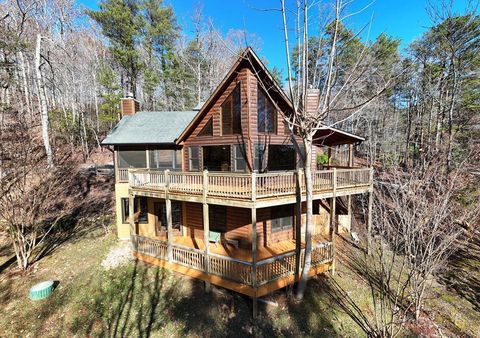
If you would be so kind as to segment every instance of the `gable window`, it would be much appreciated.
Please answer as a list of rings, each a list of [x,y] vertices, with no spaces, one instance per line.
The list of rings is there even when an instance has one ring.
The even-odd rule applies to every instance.
[[[227,208],[226,206],[214,205],[210,205],[209,208],[209,229],[213,231],[217,231],[223,233],[227,231],[227,215],[226,217]]]
[[[150,168],[166,170],[166,169],[177,170],[181,170],[181,150],[161,149],[157,149],[153,150],[149,150],[149,164]]]
[[[222,114],[222,135],[241,134],[241,95],[240,84],[238,84],[232,92],[222,104],[221,106]]]
[[[276,121],[276,111],[273,105],[269,99],[268,99],[263,90],[260,86],[257,86],[257,122],[258,132],[275,133],[276,127],[275,129]]]
[[[197,136],[213,136],[213,118],[210,118],[203,127],[200,131]]]
[[[263,172],[265,169],[265,159],[266,151],[265,153],[266,148],[264,144],[255,144],[254,149],[254,170],[258,172]]]
[[[200,170],[199,155],[199,147],[190,147],[188,148],[189,160],[189,171],[198,171]]]
[[[244,145],[238,144],[233,146],[235,147],[233,149],[234,153],[234,171],[238,172],[242,172],[246,170],[245,150]]]
[[[275,232],[287,230],[292,229],[293,225],[294,213],[294,209],[292,205],[286,205],[288,206],[272,207],[271,212],[271,232]]]

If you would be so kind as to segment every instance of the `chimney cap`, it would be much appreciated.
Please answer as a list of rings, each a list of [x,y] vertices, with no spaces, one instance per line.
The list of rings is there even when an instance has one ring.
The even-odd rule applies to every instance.
[[[133,92],[129,91],[128,93],[127,91],[126,98],[134,99],[135,98],[133,94]]]

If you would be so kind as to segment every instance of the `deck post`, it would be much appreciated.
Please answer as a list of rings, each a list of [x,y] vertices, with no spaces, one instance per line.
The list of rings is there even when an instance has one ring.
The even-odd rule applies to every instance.
[[[171,262],[173,261],[173,247],[172,249],[173,241],[172,220],[172,216],[171,201],[167,194],[167,198],[165,201],[166,212],[167,228],[167,253],[168,261]]]
[[[336,199],[337,177],[337,173],[336,168],[333,168],[333,196],[330,201],[330,234],[332,245],[332,255],[333,255],[331,271],[332,275],[334,275],[335,271],[336,242],[337,226],[336,217]]]
[[[132,245],[134,244],[134,237],[135,233],[134,220],[134,197],[133,193],[129,190],[129,196],[128,194],[129,202],[129,210],[128,208],[129,214],[129,219],[130,233],[130,237]]]
[[[347,213],[349,217],[350,228],[348,229],[350,233],[351,232],[352,220],[353,220],[352,209],[352,196],[350,193],[347,197]],[[353,162],[354,164],[353,155],[353,144],[350,144],[349,147],[349,161],[348,166],[351,168],[353,168]]]
[[[370,254],[371,242],[372,223],[373,203],[373,177],[374,171],[373,167],[371,167],[370,172],[370,185],[368,195],[368,205],[367,226],[367,254]]]
[[[256,295],[257,279],[257,272],[256,274],[257,268],[257,221],[256,208],[255,206],[251,209],[252,229],[252,237],[251,235],[252,241],[252,286],[254,290],[254,294],[253,298],[252,309],[253,318],[256,318],[257,314],[257,299]]]
[[[203,174],[203,220],[204,242],[204,267],[205,273],[209,274],[209,206],[206,199],[208,192],[208,171],[204,169]],[[205,290],[208,294],[210,291],[210,283],[205,281]]]

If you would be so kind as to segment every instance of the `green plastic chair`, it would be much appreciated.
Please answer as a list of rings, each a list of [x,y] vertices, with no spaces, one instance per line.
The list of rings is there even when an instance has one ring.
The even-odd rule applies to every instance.
[[[220,243],[221,239],[221,233],[219,232],[213,231],[209,231],[209,242],[217,244]]]

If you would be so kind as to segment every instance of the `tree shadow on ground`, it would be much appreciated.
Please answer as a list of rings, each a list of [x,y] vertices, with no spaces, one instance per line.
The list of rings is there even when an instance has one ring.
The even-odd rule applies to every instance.
[[[181,295],[181,285],[180,280],[168,278],[168,272],[160,267],[148,267],[136,260],[129,268],[109,274],[98,287],[93,295],[86,296],[78,306],[78,314],[69,328],[70,333],[86,336],[115,337],[150,337],[153,332],[159,332],[170,320],[171,307],[175,305]]]
[[[466,246],[458,250],[449,260],[445,273],[439,275],[439,280],[450,290],[452,290],[472,304],[476,311],[480,311],[480,240],[479,236],[475,236],[468,242]]]
[[[337,309],[337,304],[331,301],[327,291],[317,277],[308,281],[308,285],[304,297],[301,301],[297,301],[292,295],[287,302],[287,309],[293,324],[297,329],[297,331],[301,332],[306,335],[316,337],[330,337],[339,335],[332,323],[333,313]],[[292,336],[287,332],[282,332],[283,335]],[[319,278],[324,278],[329,279],[325,275]]]
[[[249,315],[251,313],[244,299],[227,291],[205,293],[202,282],[183,277],[175,277],[171,272],[156,266],[149,266],[136,260],[133,265],[125,271],[108,277],[93,295],[87,296],[85,301],[78,310],[78,315],[69,328],[69,332],[86,336],[115,337],[149,337],[153,335],[172,336],[187,336],[221,337],[228,336],[235,337],[251,335]]]

